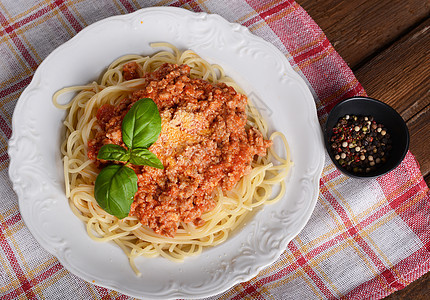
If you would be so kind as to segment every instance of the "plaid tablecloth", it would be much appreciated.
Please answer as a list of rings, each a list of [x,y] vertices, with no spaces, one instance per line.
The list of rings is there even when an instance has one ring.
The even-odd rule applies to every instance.
[[[255,1],[246,0],[228,1],[197,1],[83,0],[64,1],[2,0],[0,4],[0,261],[0,299],[52,299],[129,298],[117,292],[96,286],[84,281],[65,270],[57,259],[41,248],[29,232],[20,216],[17,197],[13,191],[8,175],[7,143],[11,135],[11,120],[15,104],[20,94],[29,83],[38,65],[57,47],[88,25],[109,16],[128,13],[147,6],[160,5],[180,6],[186,9],[219,14],[230,21],[242,24],[281,50],[294,68],[307,82],[314,95],[320,121],[324,122],[329,110],[340,100],[355,95],[365,95],[365,92],[347,65],[336,52],[320,28],[296,2],[287,0]],[[413,155],[409,152],[402,164],[394,171],[380,178],[371,180],[358,180],[345,177],[336,169],[327,156],[320,184],[320,195],[314,212],[307,226],[290,244],[278,260],[250,281],[239,284],[212,299],[285,299],[346,298],[350,299],[381,298],[404,287],[430,270],[430,194]]]

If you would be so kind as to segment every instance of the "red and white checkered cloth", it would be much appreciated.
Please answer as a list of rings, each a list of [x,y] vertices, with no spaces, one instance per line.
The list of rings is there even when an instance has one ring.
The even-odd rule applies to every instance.
[[[8,179],[8,167],[7,142],[11,135],[11,119],[14,107],[20,94],[29,83],[35,70],[46,56],[89,24],[113,15],[129,13],[146,6],[159,5],[180,6],[186,9],[219,14],[231,22],[236,22],[248,27],[252,32],[278,47],[286,56],[293,67],[306,80],[314,95],[320,121],[324,121],[330,109],[342,99],[356,95],[365,95],[365,92],[347,65],[336,52],[320,28],[296,2],[289,0],[187,1],[90,0],[56,1],[0,0],[0,239],[0,298],[58,299],[129,298],[117,292],[90,284],[71,274],[51,255],[41,248],[29,232],[20,216],[17,198]],[[314,212],[307,226],[290,244],[278,260],[250,281],[239,284],[217,297],[221,299],[282,299],[345,298],[350,299],[381,298],[405,286],[430,270],[430,194],[412,154],[408,153],[402,164],[394,171],[380,178],[371,180],[358,180],[347,178],[336,169],[327,157],[320,184],[320,195]]]

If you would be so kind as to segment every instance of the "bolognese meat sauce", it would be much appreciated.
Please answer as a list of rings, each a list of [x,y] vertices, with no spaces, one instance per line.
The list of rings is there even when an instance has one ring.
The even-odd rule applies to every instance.
[[[230,87],[222,83],[214,85],[204,80],[190,78],[190,68],[186,65],[165,64],[153,72],[142,75],[146,81],[144,88],[135,92],[128,98],[121,101],[118,106],[104,105],[96,112],[99,130],[95,138],[89,141],[88,157],[101,166],[104,162],[97,159],[97,153],[103,144],[116,144],[125,147],[122,141],[121,128],[122,120],[132,105],[141,98],[152,98],[159,110],[162,122],[162,129],[158,139],[149,149],[160,159],[164,166],[163,170],[145,166],[132,166],[138,177],[138,189],[131,207],[130,215],[137,217],[143,225],[150,227],[158,234],[174,237],[180,222],[203,225],[202,214],[214,208],[216,204],[212,195],[215,189],[219,187],[224,190],[231,190],[242,176],[250,172],[252,159],[256,155],[264,156],[272,142],[264,139],[259,131],[246,125],[247,120],[245,109],[247,98]],[[123,68],[124,78],[128,80],[140,77],[136,63],[129,63]]]

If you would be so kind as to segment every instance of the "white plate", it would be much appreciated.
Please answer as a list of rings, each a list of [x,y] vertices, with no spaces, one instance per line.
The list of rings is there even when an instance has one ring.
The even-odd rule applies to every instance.
[[[319,193],[319,180],[324,160],[323,139],[312,96],[305,83],[291,67],[283,54],[272,45],[253,35],[245,27],[229,23],[219,16],[202,13],[194,13],[181,9],[163,7],[144,9],[128,15],[111,17],[89,26],[48,56],[37,70],[32,81],[22,94],[17,104],[13,117],[13,135],[9,145],[10,165],[9,174],[18,197],[21,214],[30,231],[43,247],[58,258],[65,268],[85,280],[135,297],[156,298],[195,298],[217,294],[240,282],[249,280],[265,267],[275,261],[286,248],[288,242],[294,238],[306,224],[314,208]],[[87,83],[98,78],[99,74],[116,58],[129,53],[152,54],[155,50],[150,47],[149,42],[169,42],[181,49],[191,49],[207,60],[220,64],[244,89],[269,121],[271,131],[282,131],[289,141],[294,165],[288,180],[287,193],[284,199],[259,211],[241,228],[223,244],[205,251],[200,256],[187,259],[182,263],[173,263],[161,258],[136,260],[138,268],[143,272],[141,278],[135,275],[122,251],[114,243],[96,243],[88,237],[83,224],[71,212],[64,191],[63,171],[59,149],[62,138],[62,123],[65,113],[55,108],[52,103],[52,94],[63,87]]]

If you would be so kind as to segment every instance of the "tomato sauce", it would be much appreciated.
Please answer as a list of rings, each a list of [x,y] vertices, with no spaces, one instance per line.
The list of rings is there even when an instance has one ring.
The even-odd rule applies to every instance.
[[[146,80],[146,86],[125,99],[117,106],[105,105],[100,108],[97,114],[98,124],[100,128],[95,138],[89,141],[88,157],[102,167],[105,162],[96,159],[99,148],[105,144],[115,144],[123,146],[121,131],[121,122],[130,107],[141,98],[151,98],[157,105],[162,121],[162,129],[158,140],[148,149],[160,159],[164,166],[163,170],[145,166],[132,166],[138,177],[138,189],[129,214],[137,217],[141,223],[153,229],[156,233],[173,238],[180,222],[193,223],[198,226],[205,222],[200,218],[203,213],[213,209],[216,204],[213,195],[214,190],[219,187],[224,190],[231,190],[242,176],[250,172],[252,161],[255,155],[265,155],[272,141],[264,140],[259,131],[246,125],[247,121],[245,109],[248,98],[222,83],[214,85],[204,80],[190,78],[190,68],[186,65],[165,64],[154,72],[142,75]],[[136,78],[138,71],[132,63],[124,67],[124,78],[131,79]]]

